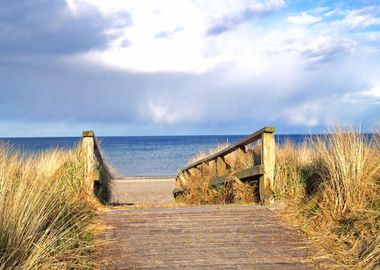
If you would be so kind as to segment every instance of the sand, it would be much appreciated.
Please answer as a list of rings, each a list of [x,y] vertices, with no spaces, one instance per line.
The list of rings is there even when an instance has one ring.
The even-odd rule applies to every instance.
[[[112,180],[111,195],[110,203],[120,204],[143,205],[158,205],[167,204],[173,202],[173,197],[172,192],[175,187],[175,178],[153,177],[127,177],[129,178],[116,179]]]

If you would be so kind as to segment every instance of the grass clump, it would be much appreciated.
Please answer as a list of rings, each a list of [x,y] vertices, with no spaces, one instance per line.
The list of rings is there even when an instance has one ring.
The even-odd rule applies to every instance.
[[[380,210],[379,206],[380,196],[380,147],[378,134],[374,136],[371,140],[365,135],[351,129],[346,130],[338,129],[325,137],[312,140],[299,147],[288,145],[278,148],[277,155],[276,176],[275,181],[277,194],[289,203],[289,207],[286,211],[285,216],[291,222],[297,221],[304,229],[306,233],[322,246],[341,266],[351,269],[377,269],[380,265]]]
[[[0,144],[0,269],[14,269],[18,270],[37,269],[87,269],[91,268],[87,258],[92,235],[86,232],[85,227],[92,214],[91,208],[93,204],[92,196],[86,192],[84,182],[84,168],[82,156],[79,150],[66,151],[57,149],[30,156],[26,156],[6,145]]]

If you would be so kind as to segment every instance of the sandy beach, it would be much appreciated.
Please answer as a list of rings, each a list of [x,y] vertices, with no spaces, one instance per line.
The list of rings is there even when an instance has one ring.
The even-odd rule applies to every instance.
[[[173,202],[173,197],[172,192],[175,187],[175,177],[126,177],[112,180],[111,193],[111,203],[120,204],[147,205],[152,205],[156,204],[159,205]]]

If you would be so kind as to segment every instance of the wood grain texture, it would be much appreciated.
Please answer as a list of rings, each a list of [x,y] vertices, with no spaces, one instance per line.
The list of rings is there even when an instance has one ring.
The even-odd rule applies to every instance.
[[[269,204],[274,203],[273,189],[274,183],[275,158],[275,142],[273,133],[268,133],[264,132],[262,135],[262,144],[261,159],[261,163],[264,167],[264,174],[260,177],[259,181],[259,185],[260,201],[265,204]]]
[[[85,136],[86,132],[86,134],[91,131],[89,131],[83,132],[82,145],[81,145],[85,160],[85,190],[90,194],[94,194],[94,190],[95,170],[95,165],[94,144],[94,137],[92,136]]]
[[[104,241],[103,245],[98,245],[95,255],[99,263],[101,269],[113,270],[128,269],[315,269],[312,265],[301,262],[310,254],[309,245],[300,232],[293,228],[284,225],[281,221],[269,208],[257,206],[207,206],[187,208],[115,210],[102,213],[99,217],[105,228],[98,236],[97,242]]]

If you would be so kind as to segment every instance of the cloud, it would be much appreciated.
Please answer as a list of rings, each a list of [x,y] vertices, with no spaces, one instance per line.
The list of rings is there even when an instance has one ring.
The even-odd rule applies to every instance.
[[[320,122],[319,118],[320,118],[319,114],[321,113],[319,104],[316,102],[308,102],[304,103],[298,104],[295,107],[291,108],[285,110],[284,115],[290,122],[291,123],[297,125],[303,125],[307,127],[313,127],[317,126]]]
[[[116,12],[126,12],[131,15],[131,24],[114,32],[114,39],[105,50],[91,52],[84,56],[87,59],[94,59],[112,67],[127,70],[133,70],[141,72],[174,71],[199,73],[206,72],[221,65],[229,63],[232,59],[231,55],[212,51],[209,46],[214,42],[212,39],[214,34],[224,32],[229,28],[238,26],[244,22],[248,22],[252,19],[259,18],[271,14],[284,7],[285,3],[281,0],[265,0],[249,1],[245,0],[233,1],[206,1],[196,2],[188,0],[170,1],[157,1],[153,3],[149,1],[126,1],[122,4],[118,1],[109,1],[106,6],[102,1],[92,0],[71,0],[76,3],[85,3],[99,10],[101,14],[108,16]],[[127,46],[123,46],[125,40],[129,41]],[[212,33],[209,40],[206,33]],[[75,13],[79,13],[75,7]]]
[[[77,16],[71,12],[66,2],[55,0],[49,1],[36,0],[32,1],[8,1],[7,5],[2,6],[0,13],[0,56],[9,55],[61,55],[84,52],[94,49],[104,49],[107,45],[109,40],[105,31],[112,23],[95,9],[90,7],[81,10],[80,16]]]
[[[127,39],[126,39],[122,41],[121,42],[120,46],[123,48],[124,48],[128,47],[132,45],[132,42]]]
[[[300,13],[302,14],[291,16],[289,16],[288,19],[290,22],[296,25],[306,25],[316,23],[321,21],[321,18],[314,16],[304,12]]]
[[[321,36],[310,40],[306,48],[302,51],[302,55],[307,61],[307,66],[312,69],[320,66],[321,64],[325,64],[335,60],[352,52],[355,50],[355,44],[353,41],[339,37],[333,37]]]
[[[173,38],[173,36],[177,33],[181,31],[183,31],[183,27],[180,27],[171,31],[166,31],[158,33],[153,37],[156,38],[160,38],[169,39]]]
[[[213,36],[214,35],[219,35],[223,33],[232,29],[238,25],[252,19],[259,18],[269,15],[285,6],[285,2],[282,0],[264,0],[264,1],[253,3],[255,4],[248,4],[236,10],[233,9],[230,13],[217,17],[207,31],[207,35]]]
[[[151,121],[156,124],[174,124],[180,122],[193,121],[199,117],[199,110],[197,110],[196,106],[180,106],[180,103],[176,104],[177,103],[171,101],[169,104],[167,100],[156,101],[158,100],[150,100],[143,104],[141,108],[141,114],[146,116],[148,121]]]
[[[360,91],[347,93],[342,97],[342,101],[346,103],[352,104],[367,105],[379,105],[380,107],[380,83],[375,83],[375,84],[371,86],[364,90]]]
[[[351,14],[376,18],[376,9],[352,8],[332,6],[305,10],[283,1],[213,0],[192,1],[188,0],[169,1],[163,0],[151,1],[85,0],[51,1],[34,1],[12,2],[0,11],[0,32],[7,34],[0,37],[0,132],[9,132],[7,126],[12,127],[15,134],[23,134],[22,129],[29,129],[38,135],[47,126],[55,130],[56,134],[78,134],[82,128],[92,128],[103,134],[183,134],[248,133],[265,125],[274,125],[281,132],[306,132],[310,130],[321,131],[326,124],[364,120],[368,125],[379,118],[378,74],[380,59],[375,25],[355,24],[355,32],[346,19]],[[327,15],[332,9],[337,11]]]
[[[373,26],[380,25],[380,6],[371,6],[367,7],[353,10],[347,12],[347,14],[343,20],[342,21],[343,24],[348,26],[352,28],[364,28]]]

